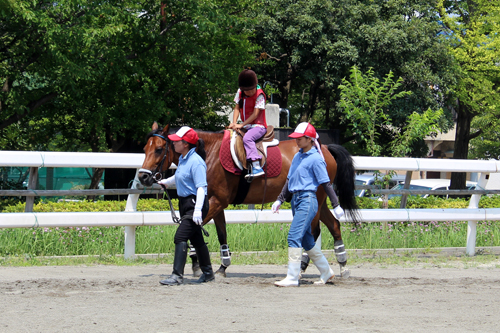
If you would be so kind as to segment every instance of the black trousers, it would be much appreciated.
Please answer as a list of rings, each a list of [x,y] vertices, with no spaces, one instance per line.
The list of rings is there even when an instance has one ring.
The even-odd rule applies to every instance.
[[[200,247],[205,244],[201,228],[200,226],[193,222],[192,217],[194,211],[196,200],[196,195],[192,195],[187,197],[179,197],[179,212],[181,216],[181,223],[178,228],[175,235],[174,240],[174,244],[190,241],[192,245],[196,248]],[[202,217],[205,218],[208,212],[209,208],[209,203],[206,195],[202,209]]]

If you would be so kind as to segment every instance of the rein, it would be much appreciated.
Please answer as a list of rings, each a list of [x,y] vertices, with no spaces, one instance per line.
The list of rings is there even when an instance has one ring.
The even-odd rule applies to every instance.
[[[171,212],[172,219],[174,222],[175,223],[180,224],[183,219],[191,219],[192,221],[193,216],[191,215],[185,215],[180,218],[180,219],[177,217],[173,208],[172,202],[167,190],[167,188],[162,184],[160,184],[167,196]],[[209,236],[208,230],[207,232],[201,224],[200,227],[202,231],[206,237],[210,237]]]

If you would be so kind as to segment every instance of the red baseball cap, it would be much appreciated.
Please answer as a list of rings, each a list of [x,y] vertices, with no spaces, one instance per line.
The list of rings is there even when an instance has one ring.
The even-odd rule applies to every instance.
[[[289,137],[294,138],[299,138],[305,136],[315,139],[317,138],[317,133],[315,129],[310,123],[306,122],[303,122],[298,125],[293,133],[289,135]]]
[[[183,140],[191,144],[196,144],[199,138],[197,133],[191,128],[187,126],[183,126],[174,134],[168,135],[168,138],[173,141],[179,141]]]

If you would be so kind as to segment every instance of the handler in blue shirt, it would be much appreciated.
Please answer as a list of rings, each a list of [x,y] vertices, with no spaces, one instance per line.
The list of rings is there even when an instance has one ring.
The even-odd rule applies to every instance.
[[[179,211],[182,220],[177,230],[174,238],[175,248],[173,271],[170,277],[159,282],[165,285],[179,285],[183,283],[184,267],[186,263],[188,245],[188,239],[194,247],[198,256],[201,269],[203,273],[195,283],[201,283],[215,280],[210,259],[210,255],[202,233],[201,226],[209,208],[207,193],[206,164],[204,160],[206,155],[203,140],[199,138],[196,132],[189,127],[183,126],[175,133],[167,137],[172,140],[175,151],[180,154],[178,165],[175,175],[158,182],[168,187],[175,183],[179,200]]]
[[[288,253],[289,259],[288,270],[286,278],[280,281],[276,281],[274,285],[285,287],[299,285],[299,279],[302,251],[303,247],[320,272],[320,280],[314,284],[324,284],[335,276],[327,260],[319,248],[315,246],[314,238],[311,232],[311,223],[318,210],[318,204],[316,196],[317,187],[321,184],[331,201],[334,208],[333,213],[338,220],[345,213],[338,203],[338,199],[330,183],[325,161],[318,142],[315,128],[307,122],[299,124],[293,133],[289,137],[295,138],[300,151],[293,158],[286,182],[280,195],[272,207],[273,213],[277,213],[282,203],[291,199],[293,218],[288,235]]]

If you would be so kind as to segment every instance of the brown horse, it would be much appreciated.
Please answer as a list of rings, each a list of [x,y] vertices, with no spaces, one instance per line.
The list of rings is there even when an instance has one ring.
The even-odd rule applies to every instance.
[[[221,255],[222,263],[217,272],[225,277],[225,270],[230,264],[230,255],[227,243],[226,223],[224,210],[228,205],[233,203],[238,193],[241,175],[235,175],[225,170],[220,163],[219,154],[224,132],[207,132],[196,130],[199,136],[205,142],[209,206],[209,213],[204,220],[204,225],[213,219],[215,223],[219,241],[221,245]],[[337,145],[322,145],[322,151],[325,158],[330,179],[332,183],[337,175],[336,186],[340,204],[356,223],[358,220],[358,208],[355,200],[354,187],[355,171],[352,158],[344,147]],[[165,172],[173,163],[178,164],[179,156],[173,148],[172,142],[168,139],[169,125],[161,129],[155,121],[147,138],[147,142],[144,148],[145,154],[145,159],[138,176],[141,183],[145,186],[151,186],[155,181],[155,174]],[[247,204],[256,204],[274,202],[284,186],[293,157],[299,151],[294,139],[279,142],[282,159],[281,173],[276,177],[266,179],[262,177],[254,179],[251,183],[247,194],[242,203]],[[350,272],[346,267],[347,258],[341,235],[340,223],[334,217],[326,204],[326,194],[321,186],[317,190],[318,212],[312,223],[312,230],[315,240],[320,235],[319,219],[325,224],[334,238],[335,253],[340,266],[341,276],[348,277]],[[307,266],[308,259],[303,266],[304,271]]]

